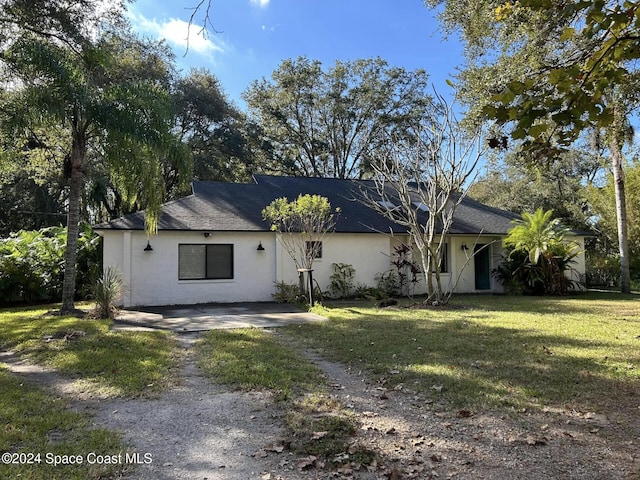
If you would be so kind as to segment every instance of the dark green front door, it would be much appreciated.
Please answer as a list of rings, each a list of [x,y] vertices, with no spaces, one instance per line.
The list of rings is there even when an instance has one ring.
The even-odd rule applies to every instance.
[[[490,275],[490,246],[483,244],[476,244],[474,248],[475,283],[475,290],[488,290],[491,288]]]

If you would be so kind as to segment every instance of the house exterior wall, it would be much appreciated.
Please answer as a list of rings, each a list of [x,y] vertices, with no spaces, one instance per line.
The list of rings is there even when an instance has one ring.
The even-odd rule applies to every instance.
[[[105,230],[100,232],[104,239],[103,267],[115,266],[122,275],[125,285],[122,306],[190,304],[218,302],[271,301],[276,289],[276,282],[297,283],[297,273],[293,262],[277,239],[277,234],[270,232],[213,232],[208,238],[201,232],[163,231],[149,239],[153,251],[144,251],[147,241],[146,233],[139,231]],[[323,238],[322,259],[315,259],[313,277],[323,290],[328,290],[334,262],[352,265],[356,273],[354,284],[376,286],[376,275],[390,270],[393,248],[397,243],[408,243],[408,238],[376,234],[353,234],[339,233]],[[503,292],[503,287],[491,276],[488,289],[477,289],[473,253],[474,244],[487,244],[489,271],[497,266],[503,251],[501,238],[496,236],[454,236],[448,240],[448,272],[441,275],[443,289],[457,293],[476,293]],[[220,280],[179,280],[178,275],[178,250],[180,244],[233,244],[233,278]],[[583,279],[585,268],[584,253],[580,253],[572,266],[571,279],[579,281]],[[426,293],[426,282],[421,281],[412,293],[419,294]],[[575,236],[574,240],[584,252],[584,238]],[[256,250],[259,243],[265,248],[261,251]],[[465,243],[467,250],[462,248]]]
[[[486,245],[489,258],[489,271],[496,267],[500,261],[500,255],[502,251],[502,237],[496,236],[452,236],[446,241],[448,253],[447,258],[447,272],[440,274],[442,288],[446,292],[452,291],[456,293],[503,293],[503,287],[494,279],[490,276],[488,289],[476,289],[475,266],[473,255],[475,245]],[[415,287],[412,293],[418,295],[427,293],[427,283],[423,274],[420,281]],[[393,245],[401,243],[411,244],[409,237],[398,237]],[[419,255],[415,252],[413,258],[421,267]],[[467,249],[462,249],[463,243]],[[434,275],[433,279],[434,285],[436,280]],[[434,240],[439,242],[439,237]]]
[[[270,233],[236,233],[214,232],[207,239],[202,232],[170,232],[162,231],[157,235],[151,237],[150,241],[153,251],[148,252],[144,251],[147,241],[146,235],[139,231],[103,231],[104,243],[104,267],[115,265],[122,274],[126,289],[121,303],[126,307],[148,305],[192,304],[214,302],[271,301],[274,289],[275,255],[275,236]],[[213,280],[178,280],[178,244],[233,244],[234,256],[233,268],[234,272],[233,279]],[[258,251],[257,246],[261,241],[264,251]]]
[[[490,289],[480,289],[476,288],[476,266],[473,256],[474,246],[484,245],[488,253],[489,267],[489,272],[497,267],[500,262],[500,256],[503,252],[502,243],[502,237],[496,236],[461,236],[451,238],[450,243],[451,264],[452,266],[451,271],[456,272],[463,272],[458,276],[457,274],[451,278],[455,293],[481,293],[494,292],[498,293],[503,292],[503,287],[490,275],[489,283]],[[463,250],[463,243],[467,248]]]
[[[172,232],[162,231],[149,239],[153,251],[144,251],[147,241],[146,235],[139,231],[106,231],[101,232],[104,239],[104,267],[114,266],[121,272],[126,287],[121,304],[126,307],[153,305],[191,304],[215,302],[272,301],[276,282],[297,283],[297,273],[293,262],[276,238],[276,234],[269,232],[212,232],[211,237],[205,237],[203,232]],[[332,263],[350,263],[356,270],[355,282],[373,286],[375,274],[389,269],[390,242],[387,236],[376,234],[333,234],[323,239],[323,257],[314,262],[314,278],[323,289],[327,289],[333,272]],[[234,278],[221,280],[178,280],[178,249],[180,244],[234,244]],[[264,251],[255,250],[260,242]]]
[[[322,258],[314,260],[313,267],[314,285],[316,280],[323,291],[328,289],[331,276],[334,272],[333,263],[342,263],[351,265],[355,270],[354,285],[361,284],[372,286],[376,285],[375,278],[376,274],[389,270],[390,266],[390,240],[389,236],[373,233],[369,234],[365,233],[352,234],[344,233],[334,233],[325,237],[322,242]],[[278,241],[278,281],[283,281],[290,284],[297,283],[297,272],[293,261]]]
[[[580,253],[575,257],[574,262],[570,266],[571,269],[568,273],[568,277],[575,282],[575,290],[586,290],[586,269],[585,246],[585,237],[568,236],[568,239],[576,244]]]

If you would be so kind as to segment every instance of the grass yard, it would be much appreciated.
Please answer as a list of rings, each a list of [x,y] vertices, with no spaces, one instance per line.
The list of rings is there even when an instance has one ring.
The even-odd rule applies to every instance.
[[[84,320],[69,316],[56,316],[46,315],[52,306],[46,307],[6,309],[0,310],[0,349],[13,351],[29,358],[35,363],[54,368],[64,375],[78,378],[84,389],[105,396],[127,396],[154,395],[163,390],[171,378],[171,370],[175,363],[175,340],[166,332],[109,332],[110,320]]]
[[[325,382],[320,371],[299,353],[282,345],[272,334],[260,329],[249,328],[234,330],[213,330],[207,333],[202,341],[198,343],[199,364],[205,374],[217,383],[224,384],[243,390],[269,390],[274,392],[278,400],[288,400],[302,394],[315,392],[322,388]]]
[[[38,389],[23,384],[5,369],[0,366],[0,453],[3,459],[0,463],[0,478],[34,480],[48,479],[81,480],[99,479],[117,475],[123,465],[100,463],[89,464],[86,457],[91,451],[99,455],[112,455],[126,451],[118,434],[102,429],[91,429],[87,416],[71,412],[62,401]],[[83,464],[72,464],[62,459],[83,454]]]
[[[379,309],[366,302],[320,307],[317,312],[329,318],[330,322],[287,327],[286,331],[330,359],[368,370],[390,387],[400,384],[426,395],[436,402],[447,402],[459,407],[511,409],[570,408],[582,411],[592,411],[617,406],[637,408],[640,402],[640,296],[609,293],[591,293],[572,297],[458,296],[446,307],[417,308],[412,307]]]
[[[46,314],[54,306],[0,309],[0,349],[13,351],[30,359],[35,363],[55,368],[61,374],[77,380],[84,391],[103,396],[141,396],[155,395],[166,386],[175,362],[174,354],[175,340],[169,335],[159,332],[109,332],[109,321],[83,320],[74,317],[54,316]],[[25,384],[0,364],[0,451],[3,455],[3,461],[0,465],[0,478],[43,479],[96,479],[118,476],[124,463],[100,461],[100,456],[126,455],[126,450],[118,434],[102,429],[90,428],[90,417],[72,412],[63,401],[40,389]],[[72,459],[82,455],[82,464],[71,464]]]
[[[352,433],[356,428],[356,422],[344,408],[327,393],[327,382],[321,371],[295,348],[285,343],[286,339],[279,338],[278,332],[270,332],[259,329],[240,329],[236,330],[213,330],[207,333],[197,346],[201,369],[212,381],[243,390],[267,390],[273,392],[285,412],[284,421],[288,431],[288,448],[297,453],[328,457],[345,451],[348,446]],[[322,438],[317,438],[318,432],[323,432]]]

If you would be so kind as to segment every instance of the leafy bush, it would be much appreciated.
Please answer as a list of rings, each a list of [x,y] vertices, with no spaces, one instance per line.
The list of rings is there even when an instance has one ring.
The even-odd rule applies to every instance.
[[[57,300],[61,298],[62,283],[64,272],[64,254],[66,243],[66,228],[59,226],[45,228],[35,231],[20,231],[0,241],[0,304],[25,303],[30,304]],[[100,238],[87,225],[78,240],[77,279],[77,291],[85,297],[88,293],[88,287],[98,271],[101,259]]]
[[[420,266],[413,260],[412,249],[409,245],[404,244],[400,244],[395,246],[390,262],[392,267],[389,271],[376,274],[374,278],[377,284],[377,290],[383,293],[383,297],[392,297],[404,295],[411,296],[416,286],[420,281]]]
[[[354,288],[354,280],[356,272],[352,265],[343,263],[334,263],[332,264],[334,271],[330,278],[329,293],[331,297],[336,299],[341,298],[349,298],[352,296]]]
[[[278,303],[289,303],[294,304],[298,303],[303,300],[300,294],[300,290],[298,284],[291,284],[281,281],[276,283],[276,292],[272,294],[273,300]]]
[[[392,297],[397,296],[401,294],[401,285],[399,277],[397,273],[393,270],[389,270],[389,271],[381,273],[377,273],[374,278],[376,282],[376,289],[381,292],[382,292],[384,297]]]
[[[569,279],[565,273],[571,269],[571,265],[579,252],[576,244],[566,240],[565,236],[570,230],[566,227],[562,226],[557,219],[551,219],[552,211],[545,211],[539,209],[533,214],[523,213],[522,219],[514,222],[515,226],[509,231],[509,235],[505,238],[504,245],[508,253],[501,265],[492,271],[492,275],[511,293],[521,293],[537,295],[548,294],[564,294],[571,288],[575,286],[575,282]]]

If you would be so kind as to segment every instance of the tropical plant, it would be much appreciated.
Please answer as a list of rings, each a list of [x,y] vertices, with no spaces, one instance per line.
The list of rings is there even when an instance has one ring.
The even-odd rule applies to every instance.
[[[401,294],[401,285],[399,277],[396,271],[393,270],[389,270],[385,272],[379,272],[373,277],[376,282],[376,289],[381,293],[380,297],[395,297]]]
[[[17,303],[25,303],[30,304],[39,302],[60,300],[64,261],[64,254],[67,236],[66,228],[60,226],[44,228],[34,231],[20,231],[0,241],[0,304]],[[85,295],[87,288],[99,267],[101,256],[100,239],[87,224],[78,238],[78,270],[76,291]]]
[[[4,52],[2,60],[16,87],[6,95],[0,122],[6,132],[5,139],[23,138],[35,128],[57,128],[66,139],[63,173],[69,184],[67,224],[69,231],[65,253],[61,312],[74,311],[77,246],[79,230],[81,198],[93,151],[101,152],[110,174],[124,185],[135,185],[126,190],[135,194],[147,208],[147,233],[155,232],[163,192],[159,159],[166,151],[178,157],[183,154],[170,130],[173,107],[165,85],[121,75],[123,68],[115,68],[121,58],[122,48],[114,48],[113,36],[118,33],[106,32],[94,40],[87,40],[75,45],[36,35],[26,28]],[[124,31],[120,38],[134,49],[139,45],[138,40]]]
[[[113,318],[117,310],[117,306],[123,291],[123,281],[119,271],[116,267],[110,265],[105,270],[102,276],[95,281],[92,286],[92,291],[96,305],[93,314],[96,318],[105,319]]]
[[[566,237],[570,230],[553,217],[553,210],[545,211],[540,208],[532,214],[527,212],[522,214],[522,219],[513,221],[514,226],[509,232],[503,243],[508,253],[502,264],[493,271],[493,275],[510,291],[520,291],[531,294],[564,294],[576,283],[565,275],[575,258],[580,252],[576,243],[568,241]]]
[[[332,265],[334,272],[330,277],[329,292],[332,298],[348,298],[352,296],[354,289],[354,280],[356,271],[352,265],[343,263],[333,263]]]

